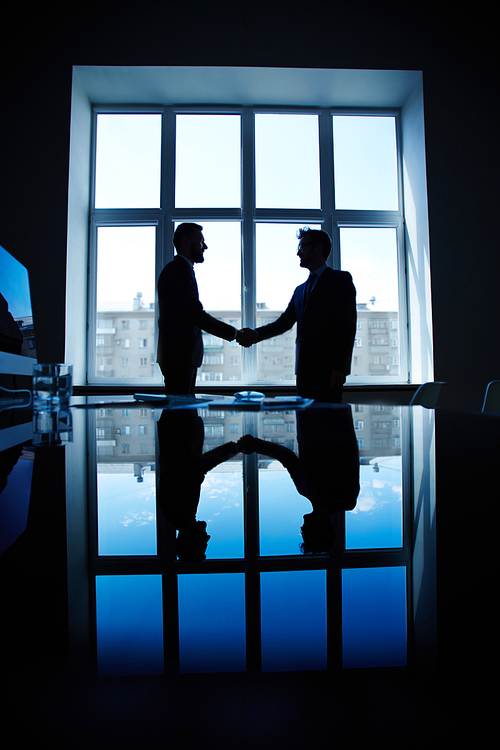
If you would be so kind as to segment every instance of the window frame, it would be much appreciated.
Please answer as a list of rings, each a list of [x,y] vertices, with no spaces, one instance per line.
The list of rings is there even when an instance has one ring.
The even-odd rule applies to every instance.
[[[91,149],[90,221],[88,267],[87,385],[162,385],[159,367],[155,367],[156,377],[138,378],[98,377],[96,339],[98,314],[96,307],[97,269],[97,235],[99,227],[114,226],[154,226],[156,230],[155,263],[155,289],[160,271],[174,256],[170,229],[176,221],[235,221],[241,223],[241,326],[256,327],[256,224],[261,223],[319,224],[332,237],[332,250],[326,265],[336,269],[341,268],[340,228],[392,228],[396,229],[399,301],[399,340],[400,374],[396,376],[348,375],[347,384],[385,384],[410,382],[408,309],[407,298],[400,108],[272,106],[187,106],[93,105]],[[177,114],[239,114],[241,118],[241,208],[175,208],[175,131]],[[95,208],[96,144],[97,118],[101,114],[158,114],[162,115],[160,207],[151,209],[123,209]],[[314,114],[318,116],[319,150],[319,172],[321,205],[319,209],[273,209],[256,207],[255,172],[255,114]],[[395,119],[398,185],[398,211],[345,209],[336,209],[334,202],[334,168],[333,115],[389,116]],[[295,386],[295,380],[257,381],[257,354],[254,347],[241,350],[242,360],[241,384],[288,388]],[[158,306],[155,298],[154,352],[156,353]],[[220,386],[231,385],[230,381],[220,381]]]

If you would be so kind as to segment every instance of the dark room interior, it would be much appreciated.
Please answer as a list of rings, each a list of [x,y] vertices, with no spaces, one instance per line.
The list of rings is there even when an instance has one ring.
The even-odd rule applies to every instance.
[[[495,621],[493,592],[498,506],[498,417],[482,418],[480,412],[487,383],[500,377],[500,351],[498,331],[498,281],[500,274],[497,227],[498,163],[498,45],[493,5],[481,1],[471,6],[439,2],[430,3],[289,1],[188,3],[91,1],[84,5],[13,6],[4,21],[2,61],[0,244],[29,269],[39,362],[66,362],[68,207],[73,66],[176,66],[411,71],[422,71],[432,310],[433,380],[446,382],[435,426],[437,521],[437,661],[420,670],[383,669],[255,674],[97,676],[69,654],[64,453],[36,466],[50,492],[30,508],[31,535],[2,567],[3,622],[4,725],[15,737],[4,746],[13,748],[22,742],[49,742],[53,748],[261,747],[416,748],[428,741],[493,745]],[[362,399],[395,398],[407,405],[411,391],[392,392],[364,389]],[[356,394],[347,392],[349,403],[356,403]]]

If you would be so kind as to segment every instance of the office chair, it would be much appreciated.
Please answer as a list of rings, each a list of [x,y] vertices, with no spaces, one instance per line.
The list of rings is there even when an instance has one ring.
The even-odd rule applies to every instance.
[[[482,413],[500,413],[500,380],[494,380],[488,384],[485,392],[485,396],[482,408]]]
[[[419,405],[429,409],[436,408],[436,406],[441,388],[446,383],[441,381],[431,382],[422,384],[417,390],[410,402],[410,406]]]

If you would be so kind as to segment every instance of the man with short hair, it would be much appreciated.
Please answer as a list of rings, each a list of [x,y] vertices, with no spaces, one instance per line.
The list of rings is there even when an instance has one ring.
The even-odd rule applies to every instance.
[[[297,391],[300,396],[326,402],[341,402],[343,385],[350,368],[356,328],[356,292],[350,273],[328,268],[325,262],[331,251],[331,239],[326,232],[305,227],[297,232],[299,244],[297,253],[301,267],[308,269],[310,273],[307,281],[297,287],[285,312],[273,323],[256,329],[257,342],[280,335],[297,323],[296,360]]]
[[[194,394],[197,368],[201,365],[203,358],[203,349],[202,330],[229,341],[236,339],[240,345],[248,345],[252,342],[247,328],[237,331],[234,327],[215,318],[205,311],[199,299],[198,289],[194,272],[194,264],[204,262],[204,253],[207,248],[202,231],[203,227],[193,223],[181,223],[174,232],[173,243],[177,253],[172,261],[166,264],[161,273],[158,281],[159,325],[157,360],[165,380],[165,390],[167,394]]]

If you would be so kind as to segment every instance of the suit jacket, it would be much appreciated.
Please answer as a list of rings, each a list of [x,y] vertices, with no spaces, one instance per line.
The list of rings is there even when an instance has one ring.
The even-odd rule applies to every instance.
[[[308,301],[304,306],[304,293],[306,282],[296,288],[288,306],[284,313],[274,322],[257,329],[259,341],[280,335],[297,323],[296,354],[296,373],[329,373],[333,370],[350,373],[352,354],[356,329],[356,294],[351,275],[347,272],[326,268],[320,276],[309,297]]]
[[[203,358],[203,349],[202,330],[227,340],[232,340],[236,332],[234,327],[216,319],[205,311],[199,299],[197,283],[189,264],[182,258],[177,255],[163,269],[158,280],[159,330],[157,361],[161,367],[174,363],[199,367]]]

